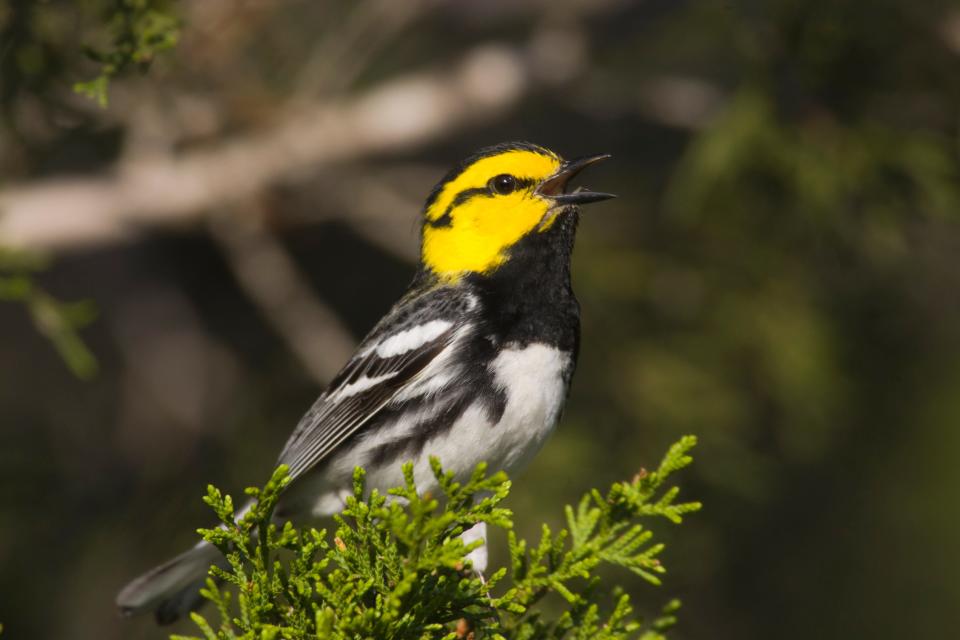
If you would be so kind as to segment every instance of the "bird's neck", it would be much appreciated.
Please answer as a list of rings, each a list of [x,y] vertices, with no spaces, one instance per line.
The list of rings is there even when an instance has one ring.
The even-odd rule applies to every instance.
[[[469,283],[478,294],[489,318],[491,334],[502,344],[518,343],[521,347],[531,343],[544,343],[575,354],[579,343],[579,306],[572,290],[570,268],[577,217],[576,211],[565,214],[546,232],[529,234],[512,248],[509,259],[493,273],[468,277]]]
[[[488,324],[487,333],[497,344],[516,344],[522,347],[532,343],[544,343],[570,353],[576,358],[580,337],[579,305],[572,290],[570,266],[579,212],[574,207],[562,214],[547,231],[529,233],[510,249],[508,259],[491,273],[468,273],[461,276],[453,283],[439,276],[423,265],[411,284],[411,290],[422,290],[440,286],[463,286],[476,294],[480,301]]]

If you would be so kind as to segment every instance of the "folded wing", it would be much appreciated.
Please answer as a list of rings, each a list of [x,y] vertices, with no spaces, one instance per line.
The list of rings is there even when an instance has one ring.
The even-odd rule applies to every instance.
[[[447,348],[451,346],[462,323],[452,320],[433,319],[414,324],[405,323],[393,331],[382,330],[369,337],[298,424],[279,457],[279,463],[288,465],[291,478],[295,480],[320,462],[369,422],[400,392],[411,383]]]

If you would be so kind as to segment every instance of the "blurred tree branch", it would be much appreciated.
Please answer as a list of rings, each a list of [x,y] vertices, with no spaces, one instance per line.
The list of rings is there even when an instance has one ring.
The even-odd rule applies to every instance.
[[[211,218],[209,228],[213,237],[222,249],[230,267],[243,289],[286,343],[288,347],[314,379],[322,385],[332,379],[352,354],[355,344],[353,337],[334,312],[317,297],[283,246],[266,228],[258,211],[254,210],[249,215]]]
[[[367,0],[349,8],[338,29],[327,30],[297,72],[291,98],[284,103],[272,125],[261,130],[228,134],[206,147],[178,152],[174,133],[161,145],[128,143],[127,151],[107,173],[85,178],[59,178],[12,186],[0,191],[0,240],[7,246],[30,249],[71,249],[134,237],[140,227],[201,223],[205,220],[243,288],[315,379],[325,382],[349,354],[354,340],[323,302],[314,295],[283,246],[258,222],[223,218],[224,210],[248,211],[267,187],[309,173],[321,183],[326,215],[344,216],[353,228],[374,243],[406,259],[415,258],[414,246],[398,226],[407,222],[397,211],[415,211],[419,201],[356,171],[340,170],[332,181],[316,168],[410,148],[499,114],[542,87],[561,86],[587,68],[587,46],[575,18],[599,10],[595,7],[568,8],[569,15],[539,20],[522,50],[491,44],[472,49],[449,70],[415,73],[382,83],[355,97],[344,94],[378,54],[433,5],[427,0],[399,4],[385,0]],[[132,64],[148,64],[156,53],[176,43],[177,23],[169,11],[169,3],[149,0],[118,0],[107,17],[112,44],[93,56],[102,63],[100,98],[104,98],[107,80]],[[700,128],[711,118],[722,96],[705,83],[689,80],[653,80],[639,84],[626,98],[629,106],[673,126]],[[126,127],[132,141],[156,133],[155,117],[136,108]],[[321,340],[310,326],[320,327]],[[278,280],[269,284],[264,273]],[[611,95],[598,97],[610,104]]]
[[[527,73],[525,55],[505,46],[480,46],[466,54],[452,71],[415,73],[387,82],[356,97],[300,109],[264,131],[237,135],[214,146],[178,154],[165,154],[121,160],[107,175],[90,178],[62,178],[9,187],[0,192],[0,240],[9,247],[41,249],[73,248],[130,237],[140,226],[195,222],[205,214],[239,203],[279,179],[304,169],[407,148],[448,135],[451,131],[491,117],[514,105],[534,83]]]
[[[368,0],[354,4],[350,14],[337,29],[331,29],[307,57],[306,61],[297,73],[291,102],[296,104],[313,99],[319,94],[327,98],[340,95],[368,68],[374,57],[434,4],[431,0],[407,0],[401,3],[394,0]]]

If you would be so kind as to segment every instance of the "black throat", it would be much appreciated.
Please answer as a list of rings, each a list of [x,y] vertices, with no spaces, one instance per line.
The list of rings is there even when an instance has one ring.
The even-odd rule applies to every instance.
[[[579,348],[580,326],[580,309],[571,285],[570,265],[579,213],[574,206],[561,213],[551,227],[544,232],[534,231],[523,238],[510,250],[509,259],[492,273],[468,275],[467,281],[480,297],[489,325],[486,333],[501,345],[512,344],[523,346],[533,343],[543,343],[570,352],[575,360]]]

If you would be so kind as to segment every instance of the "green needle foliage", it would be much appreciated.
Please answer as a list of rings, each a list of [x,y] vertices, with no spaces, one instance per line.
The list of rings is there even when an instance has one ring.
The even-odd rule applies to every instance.
[[[98,369],[97,360],[80,336],[79,330],[90,324],[96,316],[96,309],[90,301],[64,302],[54,297],[36,283],[35,276],[47,267],[46,260],[34,254],[11,250],[0,247],[0,302],[10,302],[25,305],[37,330],[47,337],[72,373],[83,380],[94,376]]]
[[[405,486],[389,491],[390,498],[374,490],[367,494],[363,469],[355,470],[353,493],[336,520],[336,536],[330,541],[325,531],[274,522],[273,511],[290,478],[281,466],[262,490],[248,489],[253,506],[238,517],[231,497],[211,486],[205,499],[221,522],[220,528],[200,530],[202,537],[222,550],[227,561],[213,568],[203,595],[217,607],[221,621],[217,628],[197,612],[192,616],[204,639],[345,638],[446,639],[477,637],[522,640],[547,639],[659,639],[675,621],[676,601],[669,603],[660,617],[645,624],[634,616],[629,596],[620,589],[604,586],[594,572],[602,563],[624,568],[657,585],[665,570],[658,558],[664,547],[642,521],[661,517],[675,523],[701,506],[696,502],[677,503],[678,488],[663,488],[668,476],[692,462],[688,453],[697,440],[688,435],[670,448],[656,472],[641,471],[631,481],[615,483],[605,494],[594,489],[566,511],[566,527],[554,532],[545,525],[536,544],[518,538],[512,530],[512,511],[501,506],[512,485],[503,472],[489,475],[481,464],[466,482],[459,482],[433,458],[431,464],[441,497],[418,493],[411,463],[404,466]],[[482,542],[464,543],[459,535],[479,522],[509,531],[509,565],[492,571],[485,579],[473,573],[463,557]],[[552,594],[559,605],[550,607],[542,607]],[[176,640],[194,640],[185,636],[172,636]]]
[[[103,107],[107,106],[109,81],[131,67],[145,72],[158,55],[175,47],[179,39],[180,21],[173,13],[172,1],[166,0],[110,0],[104,8],[104,26],[109,35],[109,45],[102,47],[85,46],[85,54],[100,66],[99,74],[91,80],[75,83],[73,90],[96,101]]]

